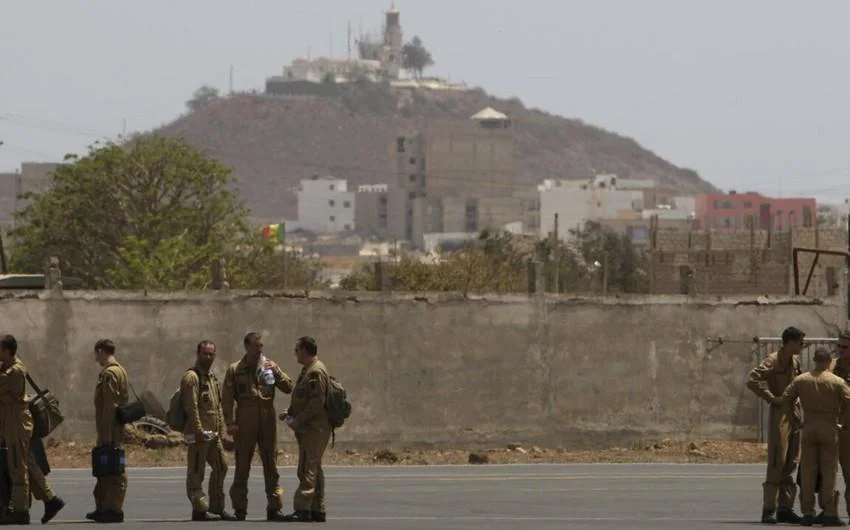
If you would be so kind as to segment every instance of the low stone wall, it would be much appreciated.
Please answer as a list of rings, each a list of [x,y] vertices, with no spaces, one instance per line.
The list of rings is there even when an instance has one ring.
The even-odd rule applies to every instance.
[[[582,447],[624,444],[653,437],[756,438],[757,409],[755,397],[744,389],[744,381],[755,360],[749,339],[756,335],[776,336],[788,325],[797,325],[812,336],[833,336],[843,325],[839,301],[783,298],[769,300],[667,296],[589,298],[506,296],[412,295],[372,293],[313,293],[305,295],[254,293],[156,294],[66,291],[62,296],[48,292],[7,294],[0,302],[4,332],[14,333],[20,342],[20,356],[37,380],[57,394],[67,418],[57,435],[93,438],[93,390],[99,369],[93,359],[92,346],[101,337],[112,338],[138,392],[150,390],[165,406],[184,369],[193,363],[196,342],[207,337],[218,344],[217,374],[241,356],[242,335],[255,329],[265,335],[266,353],[295,378],[299,370],[292,353],[295,339],[310,334],[318,340],[321,358],[348,388],[355,412],[337,435],[337,443],[346,446],[488,446],[517,441],[553,447]],[[280,409],[288,405],[288,396],[277,397]],[[281,428],[281,442],[291,441],[289,433]],[[724,337],[722,346],[706,339]]]

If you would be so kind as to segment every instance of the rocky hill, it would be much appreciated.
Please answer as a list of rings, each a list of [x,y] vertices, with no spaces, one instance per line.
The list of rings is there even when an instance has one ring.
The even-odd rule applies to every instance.
[[[518,100],[500,100],[480,90],[466,92],[441,92],[392,89],[382,85],[365,83],[339,88],[339,97],[277,96],[241,94],[216,99],[156,131],[169,136],[180,136],[235,169],[241,196],[256,217],[265,219],[296,218],[295,190],[300,179],[316,174],[349,179],[350,185],[387,182],[392,178],[394,162],[391,146],[400,132],[411,131],[427,120],[452,118],[466,119],[489,105],[508,115],[515,123],[515,165],[518,180],[532,187],[545,178],[587,179],[594,173],[611,172],[625,178],[653,178],[662,187],[688,193],[710,192],[716,189],[691,170],[676,167],[643,147],[635,141],[573,119],[567,119],[526,107]]]

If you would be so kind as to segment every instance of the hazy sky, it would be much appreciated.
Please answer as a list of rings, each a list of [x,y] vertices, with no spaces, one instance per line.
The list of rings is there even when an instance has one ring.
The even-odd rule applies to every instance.
[[[693,168],[719,187],[784,195],[803,194],[838,200],[850,196],[850,37],[847,31],[850,3],[845,0],[712,0],[397,0],[406,39],[420,34],[438,64],[428,73],[482,87],[499,96],[519,96],[529,106],[583,120],[632,138],[675,164]],[[126,131],[145,130],[171,120],[184,111],[184,103],[199,85],[210,84],[227,91],[229,65],[234,65],[234,89],[263,89],[265,77],[279,73],[295,56],[346,54],[346,26],[377,30],[390,0],[0,0],[0,142],[0,170],[14,170],[22,161],[58,159],[68,152],[82,152],[93,139]]]

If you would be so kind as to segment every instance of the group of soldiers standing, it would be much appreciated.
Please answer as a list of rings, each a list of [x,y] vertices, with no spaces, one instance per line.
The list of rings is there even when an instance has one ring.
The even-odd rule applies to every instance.
[[[794,326],[783,330],[780,350],[770,354],[750,373],[747,387],[770,405],[767,442],[768,446],[766,479],[762,486],[764,495],[761,522],[769,524],[788,523],[804,525],[842,526],[846,524],[838,517],[839,496],[836,486],[837,469],[840,462],[845,484],[845,501],[850,515],[850,333],[845,332],[838,338],[836,359],[826,348],[818,348],[813,355],[814,370],[802,373],[799,356],[804,346],[805,334]],[[801,516],[794,512],[795,498],[799,484]],[[822,512],[816,515],[815,494]]]
[[[254,452],[258,447],[264,471],[267,521],[288,522],[326,522],[322,458],[332,433],[325,404],[330,379],[326,367],[318,358],[316,341],[308,336],[296,340],[294,356],[303,369],[295,382],[273,361],[264,357],[262,336],[252,331],[243,338],[245,353],[240,360],[229,365],[221,387],[211,369],[217,353],[213,341],[205,340],[197,344],[195,365],[183,374],[180,385],[180,397],[186,416],[184,431],[187,441],[187,494],[192,504],[192,521],[244,521],[247,517],[249,472]],[[17,356],[17,342],[13,336],[5,334],[0,340],[0,447],[5,447],[8,457],[0,465],[8,477],[10,493],[10,509],[0,524],[29,524],[30,493],[45,504],[43,523],[50,521],[66,504],[52,492],[29,447],[33,425],[26,390],[26,369]],[[101,366],[94,397],[97,446],[123,448],[124,426],[118,419],[118,409],[129,402],[130,390],[128,373],[116,359],[114,342],[103,338],[94,345],[95,360]],[[277,467],[278,419],[293,431],[299,447],[298,475],[299,485],[294,496],[294,512],[282,514],[282,494]],[[124,522],[123,508],[127,487],[127,474],[123,472],[97,477],[94,490],[95,510],[86,515],[87,519],[102,523]],[[224,483],[227,469],[223,451],[234,449],[236,467],[230,494],[234,515],[225,510]],[[278,416],[274,407],[275,390],[292,395],[289,408]],[[207,495],[203,489],[206,464],[211,466]]]

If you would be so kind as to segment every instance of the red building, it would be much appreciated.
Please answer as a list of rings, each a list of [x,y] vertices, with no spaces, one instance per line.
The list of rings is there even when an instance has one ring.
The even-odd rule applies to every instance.
[[[756,230],[771,230],[775,232],[787,231],[792,227],[814,226],[816,219],[816,200],[809,198],[769,198],[755,192],[739,193],[733,191],[727,194],[720,193],[697,196],[695,200],[695,227],[702,230],[713,229],[747,229],[747,216],[753,216]]]

